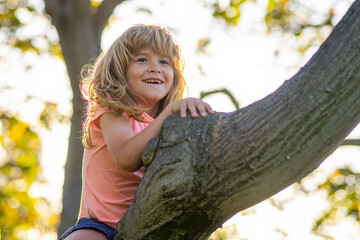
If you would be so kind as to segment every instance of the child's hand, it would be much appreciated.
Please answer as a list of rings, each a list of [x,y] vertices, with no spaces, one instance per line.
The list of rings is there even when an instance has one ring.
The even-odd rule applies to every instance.
[[[192,117],[198,117],[198,112],[200,113],[201,117],[205,117],[207,116],[207,112],[211,114],[215,113],[214,112],[209,104],[206,103],[199,99],[195,98],[184,98],[186,99],[181,99],[173,102],[168,105],[169,108],[170,106],[171,113],[181,112],[180,113],[181,117],[184,118],[186,117],[186,111],[189,110],[191,114]]]

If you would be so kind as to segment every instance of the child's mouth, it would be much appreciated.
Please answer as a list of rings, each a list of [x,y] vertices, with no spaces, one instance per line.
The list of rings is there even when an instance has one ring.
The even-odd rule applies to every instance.
[[[148,79],[143,81],[146,83],[151,84],[162,84],[162,81],[157,79]]]

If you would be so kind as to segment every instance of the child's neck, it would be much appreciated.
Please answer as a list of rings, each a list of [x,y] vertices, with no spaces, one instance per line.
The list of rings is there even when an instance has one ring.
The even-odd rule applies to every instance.
[[[158,103],[156,106],[149,108],[146,112],[148,115],[155,119],[157,117],[158,113]]]

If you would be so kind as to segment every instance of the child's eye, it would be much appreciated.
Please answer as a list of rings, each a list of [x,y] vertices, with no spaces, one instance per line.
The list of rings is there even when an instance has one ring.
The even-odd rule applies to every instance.
[[[169,61],[165,60],[161,60],[160,62],[161,64],[165,64],[169,65]]]
[[[138,57],[137,62],[146,62],[148,60],[145,58],[139,58]]]

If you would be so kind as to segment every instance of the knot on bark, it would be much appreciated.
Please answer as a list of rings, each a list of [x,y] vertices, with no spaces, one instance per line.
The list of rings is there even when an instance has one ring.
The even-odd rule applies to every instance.
[[[154,137],[156,138],[153,138],[149,141],[144,150],[142,156],[142,161],[145,166],[148,166],[152,161],[155,156],[156,152],[156,149],[158,145],[159,141],[158,137]]]

